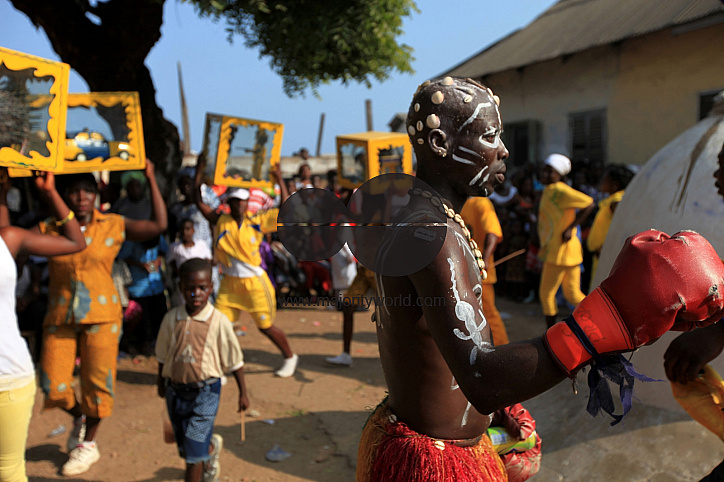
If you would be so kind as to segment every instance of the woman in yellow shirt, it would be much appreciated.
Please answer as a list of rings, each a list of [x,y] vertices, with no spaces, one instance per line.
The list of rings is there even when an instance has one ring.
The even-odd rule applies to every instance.
[[[97,182],[91,173],[60,176],[64,198],[80,225],[87,247],[79,253],[53,257],[49,261],[49,291],[48,310],[43,323],[43,351],[41,359],[40,382],[45,395],[45,408],[61,408],[74,417],[74,426],[67,443],[69,459],[62,468],[62,475],[74,476],[85,472],[101,457],[95,442],[100,420],[111,415],[113,407],[119,339],[121,335],[122,313],[120,301],[111,276],[112,265],[124,240],[145,241],[158,236],[167,229],[166,206],[155,179],[153,163],[147,161],[145,173],[150,189],[153,215],[151,220],[131,220],[119,215],[102,213],[94,207],[97,194]],[[76,351],[80,353],[81,399],[76,398],[72,384],[76,357]],[[49,220],[40,223],[38,227],[43,234],[60,235],[57,223]]]

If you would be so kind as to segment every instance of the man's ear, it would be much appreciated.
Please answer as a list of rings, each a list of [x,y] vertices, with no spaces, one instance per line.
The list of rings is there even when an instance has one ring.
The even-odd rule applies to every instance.
[[[430,148],[435,155],[442,157],[446,157],[448,149],[447,135],[443,130],[439,129],[434,129],[429,132],[428,136],[428,140]]]

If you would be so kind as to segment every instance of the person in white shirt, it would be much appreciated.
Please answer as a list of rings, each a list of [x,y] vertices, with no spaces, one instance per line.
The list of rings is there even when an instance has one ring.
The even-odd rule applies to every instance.
[[[183,303],[183,298],[178,288],[178,268],[186,261],[190,259],[197,258],[205,259],[211,261],[212,255],[210,246],[203,240],[198,239],[194,240],[195,231],[194,222],[190,217],[182,220],[179,231],[179,241],[174,242],[171,246],[167,255],[166,260],[174,281],[174,292],[172,296],[172,306],[177,306]]]

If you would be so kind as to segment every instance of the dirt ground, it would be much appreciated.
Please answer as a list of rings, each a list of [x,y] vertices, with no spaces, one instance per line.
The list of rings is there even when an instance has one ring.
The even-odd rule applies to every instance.
[[[341,313],[320,308],[279,310],[276,323],[287,335],[293,348],[300,356],[299,370],[292,379],[279,379],[273,373],[283,359],[271,342],[261,335],[250,320],[239,325],[247,335],[239,338],[245,355],[245,373],[251,404],[245,423],[245,441],[241,442],[240,418],[236,411],[237,389],[233,379],[224,387],[215,429],[224,437],[224,448],[221,456],[222,480],[249,481],[295,481],[300,480],[337,481],[354,479],[354,460],[359,434],[369,412],[385,396],[385,384],[379,361],[373,322],[369,322],[370,312],[356,314],[356,330],[353,348],[354,365],[350,368],[336,367],[325,362],[324,357],[337,355],[341,350]],[[98,437],[101,460],[76,480],[121,481],[158,481],[183,479],[184,462],[178,457],[175,444],[164,444],[162,429],[165,405],[156,393],[155,383],[157,366],[155,359],[139,357],[135,360],[123,359],[119,361],[116,403],[113,416],[102,422]],[[65,448],[68,432],[49,438],[50,433],[61,425],[70,428],[71,418],[60,410],[41,411],[42,395],[38,394],[29,431],[27,458],[27,473],[32,480],[67,479],[59,475],[59,469],[66,460]],[[279,462],[268,462],[264,456],[275,444],[292,456]]]
[[[294,378],[278,379],[272,373],[283,361],[273,345],[247,320],[241,342],[246,361],[246,378],[251,400],[250,412],[246,414],[245,442],[241,442],[240,418],[236,411],[237,389],[232,379],[222,391],[222,399],[215,430],[225,438],[221,459],[221,481],[353,481],[358,439],[367,416],[385,395],[385,384],[379,360],[374,328],[369,312],[357,312],[353,348],[354,365],[350,368],[334,367],[323,359],[341,352],[341,313],[320,308],[279,310],[276,324],[286,333],[301,362]],[[664,409],[638,402],[623,423],[611,428],[608,420],[587,415],[585,379],[579,374],[580,395],[573,395],[568,381],[524,404],[536,419],[543,442],[543,461],[537,482],[569,480],[606,481],[697,481],[721,461],[724,451],[716,437],[691,420],[682,410]],[[41,395],[37,397],[28,437],[27,470],[31,480],[153,481],[182,480],[184,465],[173,444],[164,444],[162,429],[165,406],[156,394],[155,381],[157,365],[154,359],[139,358],[137,363],[127,358],[119,362],[116,406],[113,416],[101,423],[98,439],[101,458],[87,473],[70,480],[59,475],[59,469],[66,460],[65,448],[68,432],[55,436],[48,436],[61,425],[70,428],[70,417],[58,409],[41,413]],[[498,307],[503,314],[512,342],[537,336],[543,333],[544,322],[538,304],[520,304],[499,298]],[[275,445],[292,455],[284,461],[270,463],[264,456]]]

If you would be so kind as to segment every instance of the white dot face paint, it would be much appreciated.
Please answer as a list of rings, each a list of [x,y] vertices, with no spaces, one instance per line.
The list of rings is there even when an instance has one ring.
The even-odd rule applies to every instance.
[[[434,114],[431,114],[427,117],[426,122],[427,126],[432,129],[436,129],[436,128],[440,127],[441,122],[438,116]]]
[[[452,331],[460,340],[472,340],[474,344],[471,350],[469,359],[472,366],[477,359],[478,352],[487,353],[494,351],[492,344],[483,340],[482,335],[482,331],[487,325],[487,321],[480,308],[478,308],[478,313],[482,320],[479,326],[476,322],[476,318],[475,311],[471,304],[461,299],[457,289],[455,275],[455,266],[451,258],[447,258],[451,272],[452,290],[456,300],[455,309],[455,314],[458,319],[464,323],[467,334],[463,333],[460,329],[456,328]]]

